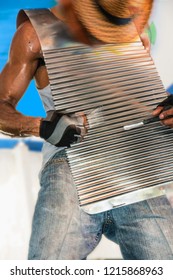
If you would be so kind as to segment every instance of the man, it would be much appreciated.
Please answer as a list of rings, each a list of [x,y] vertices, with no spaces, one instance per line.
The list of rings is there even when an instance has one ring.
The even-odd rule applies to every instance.
[[[34,215],[28,259],[86,259],[100,241],[102,234],[119,245],[124,259],[173,259],[173,235],[172,226],[173,218],[171,206],[165,197],[156,198],[115,209],[98,214],[89,215],[80,209],[74,184],[65,155],[64,148],[84,137],[87,132],[87,117],[82,112],[78,116],[68,115],[63,112],[55,112],[46,68],[44,64],[43,55],[37,35],[29,20],[23,20],[19,17],[18,24],[19,26],[11,44],[9,59],[0,76],[0,106],[1,112],[0,123],[1,131],[12,136],[40,136],[46,140],[43,150],[44,162],[40,177],[41,188],[39,193]],[[134,28],[131,23],[133,19],[139,33],[141,34],[148,19],[152,5],[152,0],[138,1],[98,0],[79,1],[75,0],[61,0],[58,5],[51,9],[54,16],[66,26],[73,39],[79,42],[93,47],[98,44],[114,43],[126,40],[130,41],[135,39]],[[47,112],[51,112],[50,120],[25,116],[16,111],[15,106],[24,93],[29,83],[34,76],[36,84]],[[104,33],[100,20],[104,17],[108,19],[104,22],[107,28]],[[148,41],[144,35],[143,43],[148,47]],[[118,29],[121,24],[123,29]],[[106,31],[110,26],[110,32]],[[161,112],[156,110],[156,114]]]

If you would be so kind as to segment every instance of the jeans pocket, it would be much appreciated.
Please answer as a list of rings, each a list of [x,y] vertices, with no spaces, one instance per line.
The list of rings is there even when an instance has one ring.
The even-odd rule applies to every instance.
[[[58,152],[52,157],[47,161],[40,171],[39,176],[40,185],[42,185],[43,181],[46,175],[47,176],[49,173],[51,168],[51,164],[53,166],[54,164],[63,162],[67,161],[66,155],[64,150],[59,152]]]

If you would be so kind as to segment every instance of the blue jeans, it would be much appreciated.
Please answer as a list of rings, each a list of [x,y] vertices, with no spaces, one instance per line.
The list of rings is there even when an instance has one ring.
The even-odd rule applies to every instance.
[[[90,215],[84,212],[79,206],[75,187],[63,150],[48,162],[42,172],[40,189],[33,219],[32,231],[29,250],[29,259],[43,260],[48,259],[56,260],[85,259],[93,250],[98,244],[103,234],[108,238],[119,245],[124,259],[133,260],[138,259],[146,260],[150,259],[157,260],[163,260],[173,259],[173,210],[165,196],[156,198],[122,207],[98,214]]]

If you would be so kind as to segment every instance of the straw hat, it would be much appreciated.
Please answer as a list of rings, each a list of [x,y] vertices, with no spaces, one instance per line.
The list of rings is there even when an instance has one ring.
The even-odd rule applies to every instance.
[[[152,7],[153,0],[72,0],[73,5],[78,16],[78,18],[89,32],[97,39],[107,43],[117,43],[130,42],[134,40],[143,30],[149,18]]]

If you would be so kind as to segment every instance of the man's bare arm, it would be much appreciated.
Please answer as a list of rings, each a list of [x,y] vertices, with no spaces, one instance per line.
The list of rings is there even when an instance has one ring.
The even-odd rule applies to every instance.
[[[12,136],[39,136],[39,132],[40,122],[41,118],[36,118],[23,115],[15,109],[18,102],[21,98],[25,92],[30,82],[34,76],[37,68],[38,60],[40,53],[40,45],[34,30],[29,22],[25,22],[22,26],[20,26],[15,35],[12,42],[9,55],[9,59],[7,63],[2,71],[0,75],[0,131],[8,134]]]

